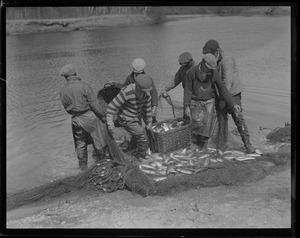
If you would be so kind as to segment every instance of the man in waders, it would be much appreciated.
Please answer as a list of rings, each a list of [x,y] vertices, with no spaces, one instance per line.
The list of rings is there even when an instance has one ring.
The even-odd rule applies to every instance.
[[[227,88],[236,102],[241,108],[241,92],[245,89],[243,84],[239,76],[235,58],[229,55],[224,55],[224,53],[221,49],[218,42],[215,40],[210,40],[203,46],[203,54],[211,53],[216,57],[217,61],[217,68],[219,72],[220,76],[222,80],[225,84]],[[228,138],[228,114],[231,114],[232,117],[240,135],[243,143],[246,149],[247,153],[252,153],[256,151],[250,142],[250,137],[246,123],[242,112],[237,114],[232,112],[222,97],[219,97],[216,102],[216,106],[218,118],[219,127],[218,136],[218,147],[222,150],[226,150],[226,145]]]
[[[100,111],[98,101],[91,87],[86,82],[82,82],[80,78],[76,76],[76,72],[74,66],[71,64],[67,64],[61,68],[60,75],[64,77],[67,82],[60,91],[60,99],[66,111],[71,115],[72,129],[76,152],[77,152],[77,157],[79,161],[79,168],[83,171],[88,169],[87,163],[88,159],[87,144],[93,144],[94,150],[93,155],[95,159],[102,159],[104,155],[106,147],[106,143],[104,139],[103,130],[106,130],[105,121],[105,116]]]
[[[166,98],[166,97],[170,96],[168,94],[168,92],[176,87],[181,83],[182,83],[183,90],[185,86],[185,82],[184,80],[187,72],[191,67],[195,65],[195,61],[194,61],[190,52],[185,52],[180,55],[178,60],[180,67],[178,71],[176,73],[174,79],[171,79],[161,91],[161,95]]]
[[[217,66],[216,59],[213,54],[206,54],[200,63],[190,68],[187,73],[185,81],[184,96],[184,102],[185,114],[191,118],[193,122],[193,134],[195,143],[202,148],[207,146],[208,139],[211,135],[215,118],[215,102],[216,94],[214,84],[215,84],[220,93],[230,108],[232,108],[234,112],[239,113],[240,107],[234,100],[233,98],[222,81],[216,67]]]
[[[139,58],[137,58],[133,60],[132,65],[133,70],[131,74],[128,76],[123,84],[123,87],[136,82],[136,80],[137,76],[141,74],[145,74],[144,67],[145,69],[146,64],[144,60]],[[158,121],[156,120],[158,101],[158,94],[152,78],[152,90],[150,91],[151,97],[152,115],[153,118],[152,123],[156,123]]]
[[[140,118],[143,118],[146,125],[151,129],[152,121],[151,102],[151,98],[150,91],[152,90],[153,82],[150,76],[143,74],[139,74],[136,78],[135,83],[130,84],[122,88],[117,96],[108,104],[106,117],[107,121],[108,128],[114,135],[115,126],[114,121],[116,121],[120,126],[124,127],[127,132],[133,137],[136,142],[136,146],[137,150],[135,156],[140,160],[144,159],[146,155],[148,148],[148,139],[145,131],[140,122]]]

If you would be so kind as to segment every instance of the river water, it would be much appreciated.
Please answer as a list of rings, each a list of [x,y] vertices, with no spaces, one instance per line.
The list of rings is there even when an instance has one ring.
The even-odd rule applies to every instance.
[[[178,68],[178,55],[185,51],[190,51],[197,62],[201,61],[203,44],[210,39],[217,39],[225,53],[235,55],[246,90],[242,95],[242,101],[245,117],[250,131],[255,131],[260,127],[272,127],[283,126],[284,122],[291,121],[291,56],[290,17],[223,17],[203,16],[201,17],[168,22],[158,25],[57,33],[10,35],[6,37],[7,95],[7,192],[12,192],[41,185],[54,179],[78,173],[78,165],[71,130],[70,116],[66,113],[59,99],[59,92],[65,81],[58,74],[60,68],[67,63],[72,63],[76,66],[79,78],[91,84],[96,93],[107,81],[123,82],[127,75],[131,73],[131,63],[134,58],[143,58],[146,62],[145,70],[154,80],[158,91],[168,80],[173,78]],[[172,118],[171,107],[163,101],[162,108],[158,108],[158,119]],[[173,100],[182,101],[183,93],[181,85],[169,93]],[[94,163],[91,157],[89,164]]]

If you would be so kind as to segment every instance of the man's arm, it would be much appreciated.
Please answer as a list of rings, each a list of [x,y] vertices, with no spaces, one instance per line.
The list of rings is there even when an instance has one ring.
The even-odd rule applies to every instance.
[[[188,73],[185,77],[185,81],[184,96],[184,108],[188,107],[190,106],[190,102],[192,97],[192,75]]]
[[[230,92],[231,86],[232,88],[234,78],[235,60],[233,57],[229,57],[231,58],[224,59],[221,64],[221,78],[224,82],[226,86],[226,87]]]
[[[148,96],[146,102],[143,106],[142,113],[145,120],[146,124],[148,124],[152,122],[151,104],[151,100],[150,96]]]
[[[118,95],[108,104],[106,113],[106,117],[107,123],[108,125],[112,125],[114,124],[113,119],[116,114],[118,110],[126,101],[125,93],[124,93],[123,89],[121,89]]]
[[[170,80],[164,88],[165,91],[167,92],[173,89],[179,85],[177,84],[180,84],[183,80],[181,76],[180,77],[180,73],[179,70],[178,70],[175,75],[174,79]]]
[[[224,82],[221,79],[219,74],[217,70],[214,70],[213,73],[213,77],[212,81],[213,83],[215,82],[219,91],[219,92],[227,104],[230,108],[231,108],[238,104],[236,103],[230,93],[226,87]]]
[[[132,76],[132,74],[128,75],[130,76],[126,76],[128,77],[126,78],[124,84],[123,82],[123,87],[124,87],[132,83],[133,83]]]
[[[101,112],[99,103],[92,89],[88,84],[87,86],[87,91],[86,96],[87,102],[89,105],[91,109],[99,119],[103,122],[105,122],[105,112]]]
[[[156,106],[157,108],[158,104],[158,95],[157,90],[154,83],[153,79],[152,78],[152,85],[151,96],[151,100],[152,106]]]

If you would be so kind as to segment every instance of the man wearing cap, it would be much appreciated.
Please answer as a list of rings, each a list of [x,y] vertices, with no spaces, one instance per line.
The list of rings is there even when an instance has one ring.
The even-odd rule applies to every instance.
[[[190,68],[186,75],[184,93],[184,101],[185,115],[191,117],[193,124],[193,132],[195,143],[202,148],[203,147],[207,146],[207,141],[211,135],[215,117],[214,119],[215,100],[216,94],[214,85],[215,85],[226,102],[233,110],[238,111],[241,109],[234,100],[222,81],[216,68],[217,64],[216,59],[213,54],[206,54],[200,63]]]
[[[171,79],[161,91],[160,95],[161,95],[165,98],[169,96],[168,93],[168,92],[176,87],[181,83],[182,83],[183,90],[185,86],[185,82],[184,80],[187,72],[191,67],[195,65],[195,61],[194,61],[190,52],[185,52],[180,55],[178,60],[180,67],[178,71],[176,73],[174,79]],[[183,111],[183,115],[185,115],[184,113]]]
[[[145,123],[150,128],[152,123],[151,100],[150,92],[152,89],[153,82],[151,77],[146,74],[139,74],[136,78],[135,83],[130,84],[122,88],[117,96],[108,104],[106,117],[107,121],[108,128],[113,134],[115,128],[114,121],[116,121],[120,126],[124,127],[129,134],[133,137],[136,142],[137,153],[134,155],[138,158],[141,159],[145,158],[148,147],[148,139],[144,129],[141,125],[139,118],[143,118]]]
[[[210,40],[206,42],[203,48],[203,54],[212,54],[216,57],[217,61],[217,65],[218,71],[222,80],[238,105],[241,106],[241,92],[245,89],[243,84],[239,76],[235,58],[232,56],[227,55],[225,56],[219,45],[219,43],[215,40]],[[222,150],[226,150],[226,145],[228,138],[228,112],[232,117],[247,151],[247,153],[252,153],[256,150],[253,147],[250,142],[250,137],[246,123],[242,112],[237,114],[232,112],[222,97],[219,97],[216,103],[216,107],[218,115],[219,130],[218,133],[218,147]]]
[[[133,60],[132,65],[133,70],[131,74],[128,76],[123,84],[123,87],[136,82],[136,77],[141,74],[145,74],[144,67],[145,69],[146,64],[144,60],[140,58],[137,58]],[[152,122],[154,123],[156,122],[156,118],[158,102],[158,94],[154,83],[152,78],[151,77],[152,83],[152,89],[150,92],[151,98],[152,114],[153,118]]]
[[[82,82],[80,78],[76,76],[76,72],[74,66],[71,64],[67,64],[61,68],[60,75],[64,77],[67,82],[60,91],[60,99],[66,111],[71,115],[73,137],[79,163],[79,168],[84,172],[87,168],[88,155],[87,150],[87,145],[91,143],[93,144],[94,150],[93,156],[98,157],[95,159],[102,159],[104,155],[106,147],[106,143],[104,139],[103,130],[106,130],[105,123],[105,117],[103,112],[100,112],[99,108],[98,101],[91,87],[86,82]]]
[[[184,88],[185,84],[184,80],[186,73],[191,67],[195,65],[195,61],[194,61],[190,52],[185,52],[180,55],[178,60],[180,67],[178,71],[176,73],[174,79],[170,80],[162,90],[160,94],[167,98],[168,94],[168,90],[169,91],[173,89],[178,85],[181,83],[182,83],[182,87]]]

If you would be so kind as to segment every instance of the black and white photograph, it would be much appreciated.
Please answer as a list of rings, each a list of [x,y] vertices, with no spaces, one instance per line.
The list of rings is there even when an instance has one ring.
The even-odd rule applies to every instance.
[[[5,85],[5,91],[1,90],[1,106],[6,118],[0,128],[7,133],[1,138],[5,174],[4,180],[6,207],[6,229],[69,229],[115,229],[143,229],[140,234],[145,237],[157,229],[167,229],[166,235],[177,236],[176,229],[193,229],[196,236],[201,236],[201,229],[290,229],[294,227],[292,205],[295,200],[292,135],[294,131],[293,100],[293,67],[295,62],[293,4],[276,3],[261,5],[201,5],[105,5],[58,5],[16,4],[3,1],[1,7],[2,44],[2,61],[1,85]]]

